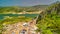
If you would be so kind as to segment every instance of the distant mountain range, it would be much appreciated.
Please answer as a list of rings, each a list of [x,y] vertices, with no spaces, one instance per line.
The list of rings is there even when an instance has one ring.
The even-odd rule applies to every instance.
[[[35,6],[26,7],[14,6],[10,6],[4,7],[0,7],[0,13],[5,13],[12,12],[16,12],[17,13],[25,11],[28,12],[33,12],[41,10],[43,10],[47,7],[49,6],[47,5],[37,5]]]
[[[25,11],[28,12],[36,12],[37,10],[37,12],[41,10],[45,10],[45,8],[46,8],[53,4],[59,3],[59,1],[56,2],[49,5],[38,5],[26,7],[16,6],[10,6],[4,7],[0,7],[0,13],[9,13],[10,11],[10,13],[14,12],[17,13]]]

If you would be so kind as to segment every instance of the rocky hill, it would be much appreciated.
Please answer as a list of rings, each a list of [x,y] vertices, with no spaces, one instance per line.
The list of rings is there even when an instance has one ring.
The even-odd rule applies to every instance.
[[[38,27],[37,31],[43,34],[60,34],[60,2],[56,2],[58,3],[51,4],[46,10],[41,13],[40,14],[37,21],[37,27]]]

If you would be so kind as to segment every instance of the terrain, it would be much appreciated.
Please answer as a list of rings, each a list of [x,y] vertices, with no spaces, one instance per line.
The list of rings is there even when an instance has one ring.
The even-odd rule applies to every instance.
[[[41,13],[40,14],[37,20],[37,28],[38,26],[37,32],[40,32],[42,34],[60,34],[60,2],[57,2],[52,4],[47,8],[46,9],[46,10]]]
[[[34,16],[34,18],[32,18],[33,16],[30,15],[28,15],[26,18],[25,16],[14,16],[14,17],[9,17],[9,16],[6,18],[2,20],[0,20],[0,33],[3,34],[1,33],[2,31],[5,31],[3,28],[4,27],[4,25],[7,25],[7,24],[14,24],[14,23],[18,23],[18,22],[28,22],[36,18],[36,16],[38,16],[38,19],[37,19],[36,26],[37,26],[37,29],[36,32],[39,32],[40,34],[60,34],[60,2],[56,2],[56,3],[51,4],[49,6],[48,5],[36,5],[36,6],[31,6],[31,7],[19,7],[19,6],[15,6],[13,7],[12,5],[11,7],[2,7],[0,8],[0,14],[5,14],[6,15],[6,14],[13,14],[14,15],[14,14],[17,14],[22,12],[22,14],[29,14],[30,12],[33,12],[33,13],[30,14],[36,14],[36,13],[34,13],[34,12],[39,12],[39,13],[38,13],[39,15]],[[42,10],[41,14],[39,11],[41,11]],[[30,16],[29,18],[28,16]],[[28,13],[25,12],[28,12]],[[13,14],[14,13],[14,14]],[[19,14],[20,15],[20,14]]]
[[[23,14],[27,12],[29,15],[29,13],[34,14],[31,12],[35,12],[35,13],[40,11],[41,10],[45,9],[48,5],[36,5],[36,6],[24,7],[16,6],[12,6],[4,7],[0,7],[0,14],[17,14],[22,13]]]

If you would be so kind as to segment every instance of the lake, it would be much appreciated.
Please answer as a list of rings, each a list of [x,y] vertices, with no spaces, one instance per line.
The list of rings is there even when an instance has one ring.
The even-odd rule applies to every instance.
[[[40,14],[0,14],[0,21],[2,18],[3,20],[5,16],[15,17],[22,16],[29,17],[33,18],[39,15]]]

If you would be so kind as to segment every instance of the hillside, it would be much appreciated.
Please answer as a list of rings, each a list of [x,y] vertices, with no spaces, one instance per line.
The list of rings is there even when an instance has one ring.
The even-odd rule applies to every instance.
[[[31,7],[35,8],[39,8],[39,10],[43,10],[49,6],[50,5],[38,5],[34,6]]]
[[[25,11],[28,12],[34,12],[45,9],[47,5],[35,5],[37,6],[26,7],[14,6],[2,7],[0,7],[0,13],[17,13]]]
[[[37,27],[39,28],[36,30],[42,34],[60,34],[60,2],[52,4],[46,9],[46,10],[39,15],[37,22]]]

